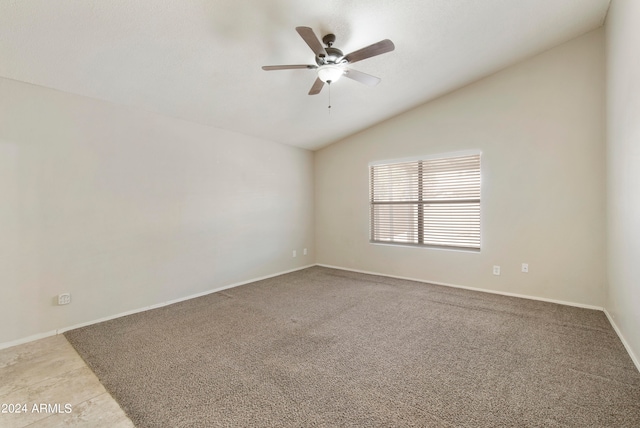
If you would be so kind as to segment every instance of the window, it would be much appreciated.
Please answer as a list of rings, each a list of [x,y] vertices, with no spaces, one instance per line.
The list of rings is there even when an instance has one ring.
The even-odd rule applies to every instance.
[[[388,163],[370,164],[370,201],[371,229],[370,243],[380,243],[480,250],[480,192],[481,186],[480,153]]]

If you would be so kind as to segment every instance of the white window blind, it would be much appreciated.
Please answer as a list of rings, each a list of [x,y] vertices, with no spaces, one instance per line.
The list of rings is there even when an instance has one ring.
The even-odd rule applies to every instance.
[[[480,191],[481,187],[480,154],[374,165],[370,165],[371,242],[470,249],[480,249]]]

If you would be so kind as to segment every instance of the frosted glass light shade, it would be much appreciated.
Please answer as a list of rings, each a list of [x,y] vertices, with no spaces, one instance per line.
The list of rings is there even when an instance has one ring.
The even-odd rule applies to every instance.
[[[344,74],[344,70],[340,67],[335,65],[323,65],[318,68],[317,72],[320,79],[324,82],[330,82],[332,83],[338,80]]]

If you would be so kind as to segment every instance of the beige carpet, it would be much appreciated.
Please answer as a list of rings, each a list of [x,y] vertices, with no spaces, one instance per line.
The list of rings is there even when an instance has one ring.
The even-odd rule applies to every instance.
[[[640,375],[602,312],[318,267],[314,267],[158,309],[67,332],[68,339],[138,427],[148,427],[394,427],[496,427],[503,426],[640,427]]]

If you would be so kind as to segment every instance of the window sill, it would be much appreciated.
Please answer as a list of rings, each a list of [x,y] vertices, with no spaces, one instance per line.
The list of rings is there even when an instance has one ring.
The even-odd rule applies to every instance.
[[[450,251],[470,253],[480,253],[482,249],[478,248],[459,247],[449,246],[425,245],[421,244],[401,243],[374,241],[369,240],[369,243],[373,245],[387,246],[398,247],[407,247],[421,249],[441,250]]]

